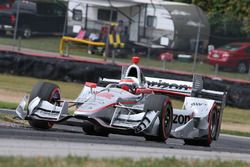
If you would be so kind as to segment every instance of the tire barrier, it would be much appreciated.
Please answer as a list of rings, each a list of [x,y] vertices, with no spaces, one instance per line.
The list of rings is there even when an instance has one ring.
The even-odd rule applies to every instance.
[[[50,57],[34,56],[26,55],[14,52],[10,52],[0,51],[0,72],[5,73],[23,76],[27,76],[45,79],[56,80],[71,82],[84,82],[88,81],[93,82],[98,82],[99,77],[104,77],[108,78],[119,79],[121,75],[121,66],[117,65],[109,64],[105,64],[96,62],[92,62],[76,60],[71,59],[62,57]],[[204,88],[207,89],[222,91],[228,91],[227,101],[227,105],[235,106],[236,107],[250,109],[250,84],[244,83],[235,82],[226,80],[221,80],[205,77],[204,82]],[[154,70],[143,68],[145,76],[165,78],[188,81],[192,81],[192,75],[182,74],[173,73],[159,70]]]
[[[43,57],[29,56],[20,54],[10,53],[11,52],[6,53],[0,52],[0,72],[3,73],[15,74],[15,75],[36,77],[38,78],[54,80],[58,80],[70,82],[81,82],[88,81],[97,82],[99,79],[99,77],[110,76],[115,77],[116,75],[118,79],[121,74],[121,67],[108,64],[102,64],[76,61],[60,58],[53,58]]]

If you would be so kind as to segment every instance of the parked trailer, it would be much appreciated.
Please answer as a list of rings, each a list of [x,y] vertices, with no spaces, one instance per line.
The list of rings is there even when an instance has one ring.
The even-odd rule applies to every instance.
[[[118,23],[121,19],[123,22],[125,27],[125,31],[123,39],[126,43],[130,43],[152,49],[171,50],[178,50],[193,51],[197,40],[197,34],[200,28],[199,48],[203,49],[207,48],[210,30],[207,17],[200,8],[192,4],[179,3],[175,2],[157,1],[144,0],[146,1],[136,0],[125,1],[119,0],[87,0],[83,1],[79,0],[69,0],[68,9],[68,13],[67,34],[74,34],[73,30],[75,26],[79,26],[87,30],[92,31],[96,30],[101,32],[103,28],[108,26],[112,23]]]

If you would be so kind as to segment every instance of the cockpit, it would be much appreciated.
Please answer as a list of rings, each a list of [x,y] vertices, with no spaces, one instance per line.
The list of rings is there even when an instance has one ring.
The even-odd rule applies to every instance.
[[[136,83],[138,84],[138,87],[144,87],[145,82],[145,78],[141,71],[141,70],[137,64],[139,63],[139,59],[141,58],[137,57],[134,57],[133,56],[132,61],[133,64],[128,67],[124,76],[121,80],[127,79],[131,79]]]

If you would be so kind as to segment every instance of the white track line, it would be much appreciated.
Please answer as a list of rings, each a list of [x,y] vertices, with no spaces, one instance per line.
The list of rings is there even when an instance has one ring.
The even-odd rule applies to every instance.
[[[190,150],[170,149],[154,148],[131,146],[114,145],[104,144],[80,143],[69,142],[53,141],[32,140],[12,139],[0,139],[0,156],[16,156],[33,157],[37,156],[64,157],[69,155],[76,156],[88,156],[92,158],[119,158],[126,157],[134,159],[146,158],[153,158],[174,157],[178,159],[184,159],[182,158],[191,159],[196,159],[205,160],[209,159],[218,160],[240,160],[250,162],[250,154],[231,153],[225,152],[214,152],[204,151]]]

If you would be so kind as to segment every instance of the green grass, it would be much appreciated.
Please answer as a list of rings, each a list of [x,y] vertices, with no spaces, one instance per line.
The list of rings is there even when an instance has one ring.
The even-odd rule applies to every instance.
[[[248,109],[241,109],[233,107],[226,106],[223,115],[223,122],[233,123],[246,124],[250,125],[250,120],[249,122],[250,114],[250,110]]]
[[[18,104],[16,103],[10,102],[6,102],[0,101],[0,108],[7,109],[16,109]],[[21,100],[21,99],[20,98],[20,100]]]
[[[15,76],[10,75],[0,74],[0,89],[10,90],[12,91],[28,93],[30,92],[32,88],[37,82],[42,81],[46,81],[56,83],[61,89],[62,97],[71,99],[75,99],[81,90],[83,86],[82,84],[76,83],[70,83],[58,81],[53,81],[42,79],[33,78],[29,77]]]
[[[32,49],[42,50],[54,52],[58,52],[59,48],[60,37],[34,37],[36,38],[26,39],[21,40],[21,47]],[[18,40],[14,41],[11,37],[1,37],[0,40],[0,44],[9,45],[11,45],[18,46],[19,42]]]
[[[59,49],[60,37],[34,37],[30,39],[25,39],[21,40],[21,47],[40,50],[47,51],[55,52],[59,53]],[[188,72],[192,72],[193,63],[181,62],[176,60],[172,62],[167,62],[166,67],[167,69],[183,71]],[[82,45],[78,50],[76,46],[80,47],[79,43],[78,45],[70,46],[70,55],[76,55],[76,56],[96,58],[102,60],[103,58],[102,56],[98,55],[88,55],[86,51],[86,46]],[[213,66],[203,63],[202,64],[198,62],[196,68],[195,73],[198,73],[208,75],[214,75],[215,73]],[[142,59],[140,64],[147,67],[156,67],[164,69],[163,68],[163,62],[156,60],[148,59],[144,57]],[[250,79],[248,75],[246,74],[242,74],[230,72],[220,72],[219,71],[218,76],[248,80]],[[14,40],[10,37],[1,37],[0,40],[0,44],[11,45],[18,45],[18,41],[12,41]],[[130,62],[130,58],[116,58],[117,63],[118,62],[123,62],[128,63]]]
[[[150,158],[137,160],[133,160],[128,158],[116,159],[93,159],[86,157],[81,157],[69,156],[65,158],[56,158],[36,157],[32,158],[12,157],[0,157],[0,167],[10,167],[14,166],[23,167],[52,167],[50,166],[59,167],[167,167],[165,166],[172,167],[210,167],[233,167],[237,166],[244,167],[248,167],[250,164],[245,162],[239,161],[232,161],[210,160],[186,160],[188,159],[177,160],[176,158],[172,158],[152,159]]]
[[[238,136],[250,137],[250,133],[246,132],[242,132],[236,131],[226,130],[222,129],[221,132],[221,133],[233,135]]]

